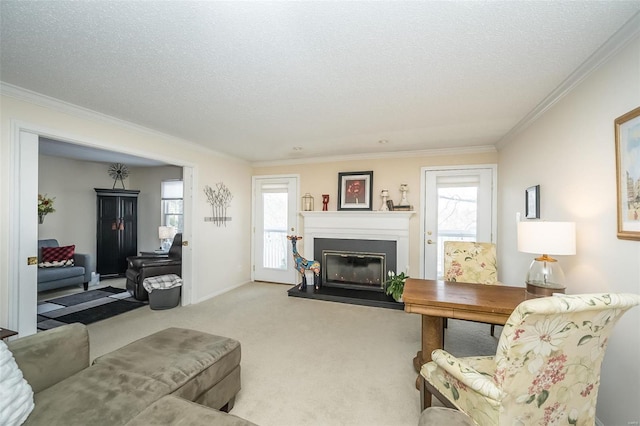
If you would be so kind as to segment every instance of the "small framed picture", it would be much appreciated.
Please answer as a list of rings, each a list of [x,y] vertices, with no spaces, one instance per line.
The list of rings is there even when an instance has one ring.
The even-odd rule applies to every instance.
[[[619,117],[614,121],[615,133],[616,159],[617,189],[617,235],[618,239],[640,240],[640,106]]]
[[[525,191],[525,217],[528,219],[540,219],[540,185],[536,185],[528,188]]]
[[[338,187],[338,210],[372,210],[373,171],[363,171],[361,172],[339,172]]]

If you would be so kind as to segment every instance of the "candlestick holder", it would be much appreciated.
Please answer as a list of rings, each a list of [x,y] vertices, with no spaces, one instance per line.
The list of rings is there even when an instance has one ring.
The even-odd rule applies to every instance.
[[[384,189],[381,192],[382,203],[380,208],[379,211],[387,211],[389,210],[387,205],[388,195],[389,195],[388,190]]]
[[[400,185],[401,199],[399,203],[399,206],[408,206],[409,204],[407,197],[408,188],[408,184],[402,184]]]

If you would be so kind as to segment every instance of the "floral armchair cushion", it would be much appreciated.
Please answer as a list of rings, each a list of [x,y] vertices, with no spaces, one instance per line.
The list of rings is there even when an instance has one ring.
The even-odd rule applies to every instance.
[[[601,365],[610,333],[620,316],[628,309],[640,303],[640,296],[632,294],[587,294],[557,296],[528,300],[520,304],[509,318],[501,335],[495,357],[475,357],[457,358],[442,350],[435,350],[432,355],[433,361],[423,365],[421,375],[446,398],[480,425],[554,425],[558,424],[581,425],[594,424]]]
[[[444,281],[450,281],[489,284],[497,284],[497,257],[495,244],[489,243],[466,242],[460,241],[446,241],[444,244]]]

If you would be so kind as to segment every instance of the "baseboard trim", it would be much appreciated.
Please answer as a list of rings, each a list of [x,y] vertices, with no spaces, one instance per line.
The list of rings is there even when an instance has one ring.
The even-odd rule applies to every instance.
[[[196,300],[192,301],[192,304],[197,304],[213,298],[220,295],[235,289],[251,282],[252,281],[244,281],[234,285],[228,286],[218,291],[209,294],[199,298]]]

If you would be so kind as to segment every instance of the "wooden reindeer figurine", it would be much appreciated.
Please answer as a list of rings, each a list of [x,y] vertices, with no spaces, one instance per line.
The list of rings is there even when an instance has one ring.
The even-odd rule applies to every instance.
[[[309,261],[301,256],[298,252],[296,246],[297,240],[303,239],[301,237],[293,235],[286,238],[291,240],[293,256],[295,264],[295,268],[302,276],[302,281],[298,288],[301,291],[306,291],[307,285],[305,270],[310,270],[314,272],[314,287],[317,291],[320,287],[319,277],[320,271],[320,262],[313,260]]]

